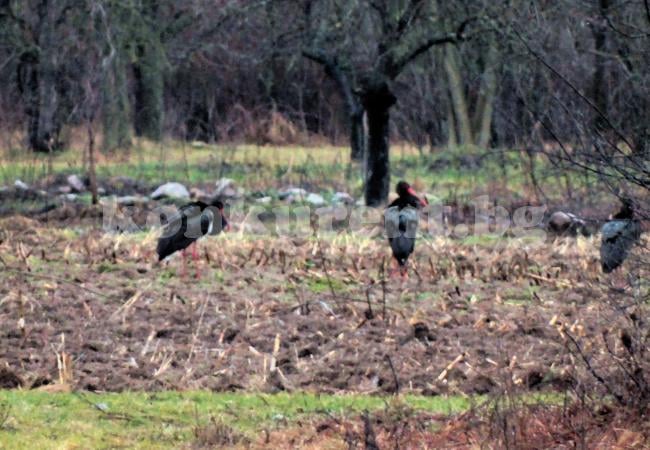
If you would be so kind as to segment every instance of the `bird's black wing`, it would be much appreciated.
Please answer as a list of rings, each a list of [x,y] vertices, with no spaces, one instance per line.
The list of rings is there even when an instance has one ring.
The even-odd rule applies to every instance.
[[[179,213],[169,218],[167,223],[162,232],[157,244],[157,251],[159,260],[161,260],[177,251],[185,249],[205,233],[202,233],[202,204],[196,202],[184,206],[179,209]]]
[[[394,206],[386,209],[384,213],[384,222],[386,234],[389,239],[399,236],[404,236],[410,238],[415,238],[416,236],[419,219],[418,209],[410,206],[402,208]]]
[[[384,217],[385,230],[394,256],[400,265],[404,265],[407,259],[414,249],[415,241],[419,219],[418,209],[411,207],[400,208],[395,206],[386,209]]]
[[[638,222],[634,220],[614,220],[604,224],[601,230],[601,245],[600,250],[601,264],[603,272],[609,273],[621,265],[627,256],[629,251],[637,240],[640,238],[640,226]]]

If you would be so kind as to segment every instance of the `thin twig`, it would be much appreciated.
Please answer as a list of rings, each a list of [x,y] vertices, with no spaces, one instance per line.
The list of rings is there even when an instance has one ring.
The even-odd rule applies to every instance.
[[[379,448],[376,441],[376,437],[370,420],[368,411],[366,409],[362,415],[362,419],[364,423],[364,441],[366,450],[379,450]]]
[[[395,386],[395,390],[393,394],[398,395],[400,390],[400,386],[396,371],[393,364],[392,360],[389,355],[385,355],[385,357],[388,363],[391,370]]]
[[[382,290],[382,301],[383,305],[382,314],[385,322],[387,319],[386,308],[387,310],[386,301],[386,291],[385,268],[385,256],[382,260],[380,268],[380,275]]]
[[[337,295],[334,289],[332,281],[329,272],[327,268],[327,261],[322,248],[322,243],[319,239],[318,244],[319,251],[321,258],[321,262],[323,271],[325,274],[326,280],[331,294],[335,302],[338,304],[339,300]]]
[[[372,308],[372,306],[370,298],[370,288],[369,286],[366,290],[366,297],[368,308],[366,315],[367,318],[370,319],[374,318],[374,314]]]
[[[581,358],[585,364],[587,369],[598,382],[604,386],[609,393],[611,395],[615,398],[621,406],[625,406],[625,402],[623,397],[612,389],[611,387],[595,369],[591,364],[587,356],[583,353],[582,349],[579,344],[576,340],[567,330],[563,330],[563,334],[572,342],[575,347],[578,354]],[[571,353],[571,349],[567,347]]]

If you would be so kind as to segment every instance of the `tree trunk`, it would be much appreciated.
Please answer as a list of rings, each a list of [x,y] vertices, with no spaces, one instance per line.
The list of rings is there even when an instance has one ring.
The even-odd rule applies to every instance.
[[[382,84],[378,87],[365,91],[362,98],[364,107],[367,113],[368,129],[368,139],[366,168],[365,199],[367,206],[379,206],[385,203],[388,198],[390,179],[389,150],[389,142],[390,108],[397,100],[386,84]]]
[[[607,56],[605,55],[607,42],[606,39],[608,29],[605,17],[608,12],[610,5],[610,0],[599,0],[598,4],[599,12],[599,16],[592,25],[592,31],[594,38],[595,59],[594,62],[595,68],[591,86],[592,96],[594,103],[601,112],[606,112],[608,103],[607,94],[607,90],[605,85],[607,68],[606,69],[607,60]],[[603,130],[606,125],[602,117],[596,113],[593,124],[596,130]]]
[[[60,117],[58,117],[59,101],[57,86],[57,69],[55,53],[56,49],[56,40],[52,38],[54,32],[51,20],[45,9],[39,17],[41,28],[37,37],[37,50],[26,52],[22,55],[18,67],[18,87],[25,100],[26,107],[28,144],[33,151],[47,153],[59,149],[63,146],[59,140],[59,133],[61,128]]]
[[[135,95],[134,128],[137,136],[143,136],[155,140],[160,140],[162,136],[163,119],[164,115],[163,106],[163,91],[164,87],[163,62],[164,56],[161,49],[149,42],[138,46],[138,60],[134,65],[133,69],[135,85],[134,87]]]
[[[356,110],[349,115],[350,119],[350,144],[351,150],[350,157],[352,161],[360,161],[364,158],[365,139],[365,135],[363,121],[363,116],[364,112],[362,107],[360,106]]]
[[[93,205],[98,204],[98,193],[96,173],[95,160],[95,140],[93,126],[91,119],[87,123],[88,149],[89,171],[89,176],[91,196],[91,201]]]
[[[471,124],[466,101],[462,78],[457,60],[457,50],[451,45],[447,45],[444,61],[445,70],[446,70],[454,115],[457,131],[458,145],[469,145],[473,143]]]
[[[497,83],[494,67],[497,54],[494,44],[492,44],[487,56],[483,73],[481,89],[476,110],[476,129],[475,127],[476,136],[475,143],[481,149],[486,149],[491,139],[491,129],[494,101],[496,95]]]
[[[456,147],[458,144],[457,138],[456,123],[452,102],[450,102],[448,107],[447,116],[447,123],[448,145],[450,147]]]
[[[126,77],[126,68],[121,57],[118,57],[110,66],[103,82],[103,112],[102,116],[103,138],[103,142],[102,146],[104,151],[112,151],[119,148],[127,148],[131,145],[130,124],[130,111],[128,95],[128,89]]]

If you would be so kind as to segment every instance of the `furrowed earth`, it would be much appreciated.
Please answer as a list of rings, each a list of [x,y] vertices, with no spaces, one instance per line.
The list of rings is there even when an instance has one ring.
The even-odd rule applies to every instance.
[[[295,391],[346,393],[487,394],[515,385],[534,391],[566,388],[574,378],[570,353],[566,350],[567,336],[576,336],[586,343],[600,339],[597,324],[609,323],[613,334],[619,321],[611,306],[624,294],[616,288],[616,274],[604,278],[600,271],[597,238],[544,239],[531,242],[474,236],[468,238],[424,237],[418,240],[408,281],[389,276],[389,249],[382,236],[338,234],[301,239],[248,235],[240,230],[200,240],[198,261],[184,278],[180,256],[155,264],[156,231],[127,234],[108,234],[101,230],[101,218],[93,224],[46,222],[14,215],[0,220],[0,349],[0,387],[50,390],[129,391],[196,390],[262,392]],[[194,279],[197,266],[202,277]]]

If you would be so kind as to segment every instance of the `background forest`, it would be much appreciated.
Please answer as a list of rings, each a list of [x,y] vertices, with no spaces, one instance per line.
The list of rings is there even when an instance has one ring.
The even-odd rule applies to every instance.
[[[650,0],[0,0],[0,448],[489,448],[620,449],[650,448],[650,251]],[[419,230],[416,236],[386,236],[387,223],[395,230]]]

